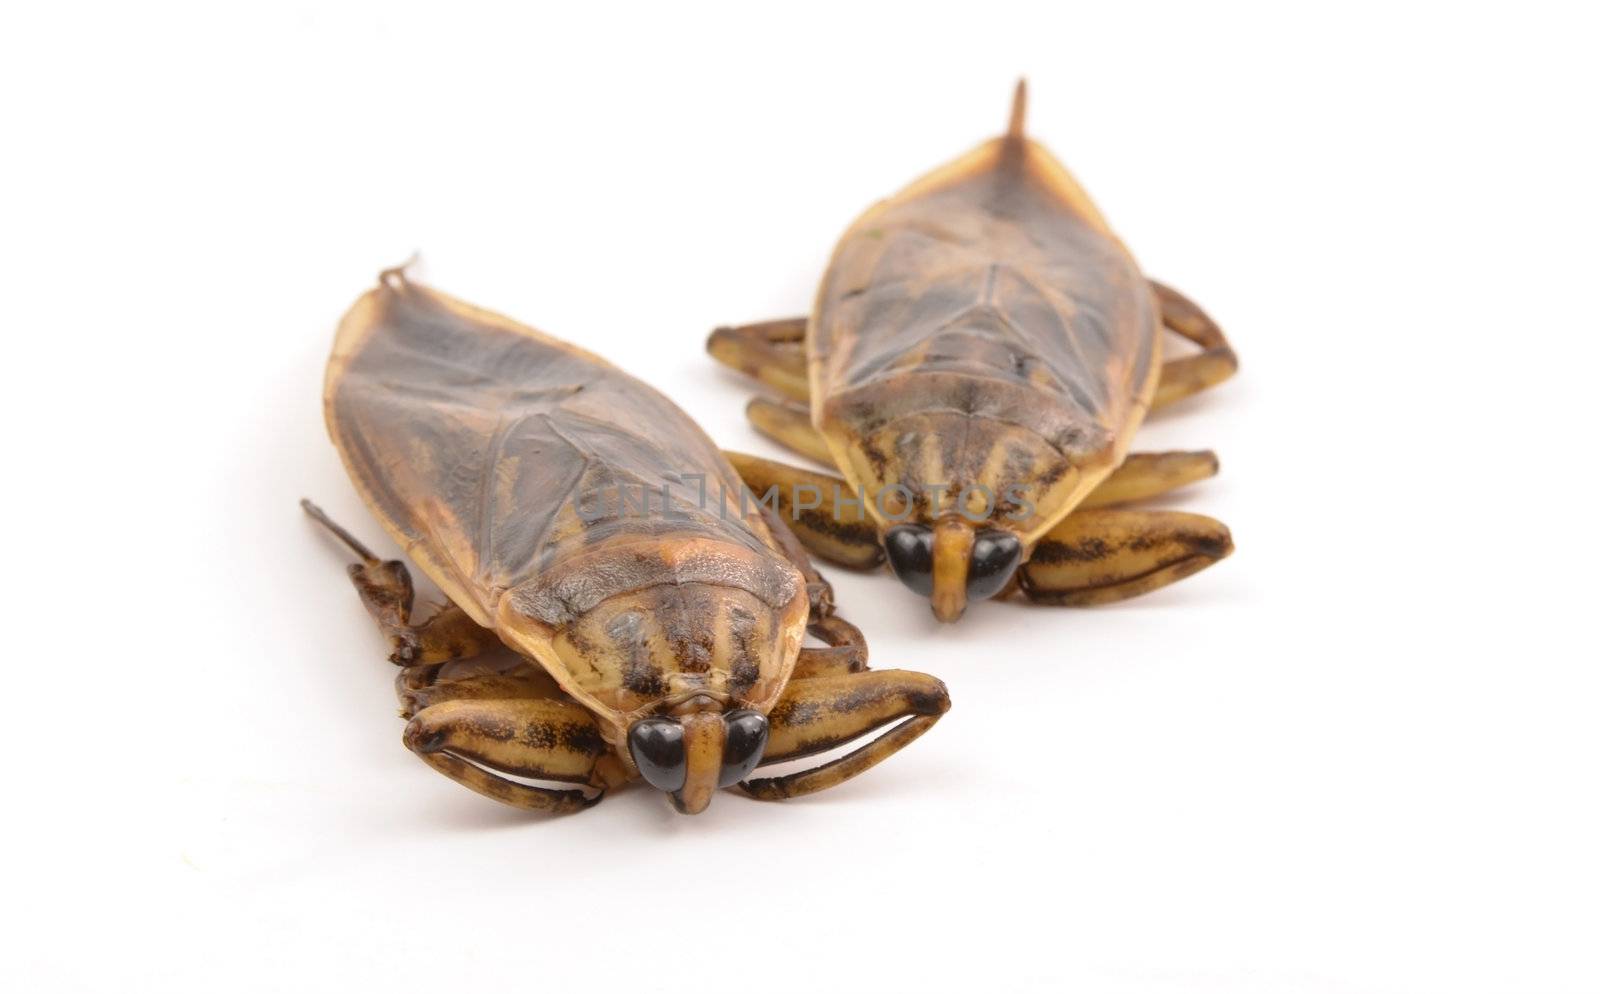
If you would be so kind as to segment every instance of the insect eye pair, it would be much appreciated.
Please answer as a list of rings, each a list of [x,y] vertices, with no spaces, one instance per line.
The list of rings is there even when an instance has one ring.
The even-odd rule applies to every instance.
[[[684,728],[679,720],[658,715],[635,722],[628,735],[630,753],[643,778],[658,789],[670,792],[681,790],[687,781],[687,760]],[[725,738],[718,787],[727,787],[747,778],[761,760],[768,737],[769,727],[766,717],[755,710],[742,709],[724,713]]]
[[[1021,561],[1022,543],[1016,535],[1001,530],[982,530],[976,534],[971,552],[966,582],[966,592],[969,599],[980,600],[994,596],[1004,588]],[[933,590],[933,530],[924,525],[904,524],[889,529],[884,538],[885,551],[893,572],[910,589],[927,597]]]

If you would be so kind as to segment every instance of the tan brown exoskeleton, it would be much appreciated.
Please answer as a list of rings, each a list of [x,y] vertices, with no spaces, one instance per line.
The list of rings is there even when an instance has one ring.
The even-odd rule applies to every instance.
[[[1216,473],[1212,452],[1127,453],[1145,414],[1224,380],[1236,370],[1236,359],[1218,326],[1184,296],[1147,278],[1082,190],[1050,153],[1024,135],[1025,86],[1018,83],[1009,130],[869,209],[843,234],[807,317],[715,330],[707,345],[714,358],[753,375],[788,400],[752,400],[748,415],[761,432],[843,474],[842,479],[735,453],[729,458],[757,494],[774,494],[800,540],[818,557],[853,568],[889,567],[946,622],[960,618],[968,601],[1019,592],[1036,602],[1100,604],[1142,593],[1195,573],[1231,553],[1231,535],[1219,521],[1193,514],[1108,507],[1153,496]],[[1198,354],[1162,361],[1163,326],[1200,346]]]
[[[450,600],[424,621],[412,618],[412,583],[402,561],[381,561],[308,502],[304,508],[358,553],[350,574],[365,606],[392,643],[408,746],[432,767],[491,798],[525,808],[567,812],[597,802],[609,788],[639,777],[668,793],[680,812],[701,812],[719,787],[736,787],[753,798],[778,799],[825,789],[869,768],[923,734],[949,708],[945,687],[934,677],[907,671],[868,671],[859,632],[832,613],[831,591],[771,509],[740,498],[740,479],[699,427],[661,394],[589,353],[411,282],[392,270],[344,316],[327,370],[324,400],[328,428],[355,486],[385,530]],[[748,779],[762,765],[818,755],[899,721],[854,752],[785,776]],[[517,654],[512,665],[463,662],[504,644]],[[802,647],[807,630],[827,646]]]

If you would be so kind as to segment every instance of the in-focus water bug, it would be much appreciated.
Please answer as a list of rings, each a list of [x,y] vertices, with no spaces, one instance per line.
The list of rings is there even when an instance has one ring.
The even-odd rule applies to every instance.
[[[414,618],[412,581],[402,561],[382,561],[307,501],[304,508],[357,554],[349,573],[365,606],[393,645],[407,746],[438,771],[492,798],[530,810],[569,811],[595,804],[610,789],[640,777],[666,793],[680,812],[700,813],[720,787],[763,799],[787,798],[831,787],[871,767],[923,734],[949,708],[941,681],[909,671],[869,671],[860,632],[833,613],[831,590],[771,508],[677,506],[670,515],[644,501],[605,499],[628,487],[659,493],[695,474],[737,493],[740,479],[704,433],[664,396],[592,354],[414,283],[396,269],[354,305],[340,325],[324,383],[326,424],[356,488],[385,531],[449,599],[427,619]],[[829,752],[886,727],[855,751],[785,775],[751,778],[758,767]],[[516,654],[507,664],[472,661],[502,644]],[[802,646],[807,630],[826,646]]]

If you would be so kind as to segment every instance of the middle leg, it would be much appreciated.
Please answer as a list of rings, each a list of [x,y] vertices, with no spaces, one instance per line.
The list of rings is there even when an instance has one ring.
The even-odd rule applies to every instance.
[[[828,562],[854,569],[872,569],[884,562],[884,554],[874,526],[858,493],[852,496],[848,482],[838,477],[734,451],[723,453],[757,501],[772,501],[783,523],[811,553]]]
[[[809,606],[807,633],[825,643],[825,647],[805,647],[801,649],[793,671],[792,679],[835,673],[858,672],[867,668],[867,647],[859,629],[835,613],[832,587],[811,562],[804,546],[782,519],[776,506],[761,504],[761,513],[787,559],[800,571],[806,580]]]
[[[492,663],[456,663],[409,666],[401,670],[395,681],[396,693],[401,705],[401,716],[408,720],[429,707],[448,700],[567,699],[567,695],[543,668],[518,657],[510,666],[503,660]]]
[[[1108,506],[1144,500],[1215,475],[1218,471],[1218,460],[1214,453],[1208,450],[1195,452],[1134,453],[1127,456],[1122,465],[1097,486],[1078,506],[1083,509]]]
[[[748,403],[746,410],[747,418],[759,432],[782,445],[827,467],[836,466],[835,461],[822,436],[812,425],[808,408],[796,402],[755,397]]]

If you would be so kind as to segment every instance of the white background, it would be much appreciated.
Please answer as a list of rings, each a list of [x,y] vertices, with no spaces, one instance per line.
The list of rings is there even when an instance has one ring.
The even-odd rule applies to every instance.
[[[506,7],[372,3],[13,5],[0,19],[0,240],[7,419],[4,972],[22,990],[587,990],[1590,991],[1600,990],[1594,471],[1597,221],[1593,20],[1579,5],[1009,5],[967,4]],[[712,325],[803,312],[836,236],[870,202],[998,131],[1019,73],[1032,83],[1031,129],[1078,175],[1149,273],[1186,290],[1223,322],[1243,359],[1239,378],[1147,426],[1139,448],[1216,448],[1223,475],[1167,503],[1227,520],[1239,552],[1209,572],[1123,606],[1077,611],[989,604],[948,628],[887,577],[831,574],[880,665],[924,669],[948,680],[956,706],[939,727],[891,761],[832,793],[774,806],[725,795],[692,820],[636,788],[572,818],[542,819],[496,806],[428,770],[401,747],[384,645],[346,583],[343,557],[295,508],[304,494],[377,540],[320,426],[319,379],[335,320],[382,268],[421,250],[420,279],[601,352],[670,394],[727,445],[777,454],[741,422],[749,385],[713,366],[700,347]]]

